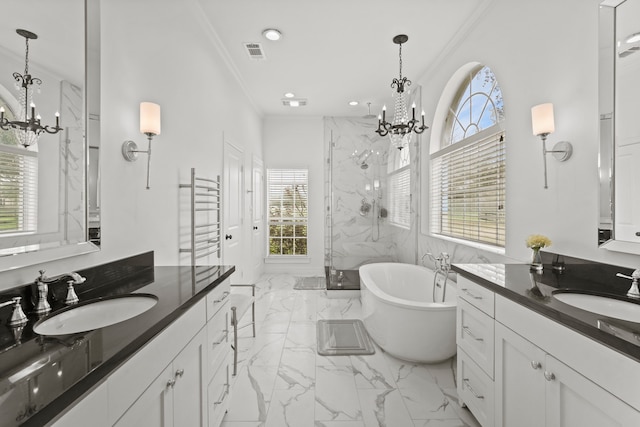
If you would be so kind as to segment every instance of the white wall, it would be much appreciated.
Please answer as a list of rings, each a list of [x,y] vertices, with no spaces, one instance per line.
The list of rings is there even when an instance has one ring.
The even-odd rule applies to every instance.
[[[274,168],[305,168],[309,170],[308,205],[309,214],[308,235],[308,263],[268,263],[265,267],[265,272],[295,272],[302,275],[316,275],[324,274],[324,162],[324,145],[323,141],[324,123],[322,117],[267,116],[264,121],[264,161],[265,169]]]
[[[473,29],[455,49],[448,50],[444,58],[419,80],[423,90],[422,102],[428,117],[433,117],[437,103],[450,77],[466,63],[477,61],[489,66],[495,74],[502,89],[506,120],[507,156],[507,233],[506,256],[528,262],[531,253],[524,243],[529,234],[538,233],[546,235],[553,241],[552,251],[572,256],[632,267],[640,266],[640,257],[597,248],[598,204],[598,177],[597,170],[599,145],[598,100],[598,0],[541,0],[533,2],[505,0],[495,0]],[[543,170],[540,138],[532,136],[530,107],[543,102],[553,102],[555,107],[556,132],[549,137],[549,149],[556,142],[568,139],[574,146],[573,158],[561,164],[548,155],[549,189],[543,189]],[[421,251],[459,251],[461,255],[457,260],[476,261],[500,258],[490,252],[469,250],[440,240],[421,235],[420,242]]]
[[[235,142],[243,146],[246,161],[245,169],[250,175],[252,154],[262,158],[262,127],[261,118],[230,73],[217,49],[211,30],[202,24],[195,0],[172,1],[111,0],[102,2],[101,156],[102,248],[99,252],[12,271],[0,274],[0,288],[7,288],[31,281],[37,276],[37,270],[44,267],[50,275],[103,263],[154,249],[157,265],[177,265],[179,261],[179,229],[181,221],[178,184],[188,182],[189,168],[194,167],[206,174],[222,174],[223,133],[230,135]],[[134,139],[144,151],[147,144],[138,127],[138,108],[141,101],[158,102],[162,107],[162,134],[154,138],[151,168],[151,189],[146,191],[146,155],[133,163],[126,162],[121,154],[121,144],[128,139]]]

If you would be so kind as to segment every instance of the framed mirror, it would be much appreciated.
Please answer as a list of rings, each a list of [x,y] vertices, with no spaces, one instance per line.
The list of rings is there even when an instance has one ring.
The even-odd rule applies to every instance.
[[[4,0],[0,22],[0,103],[6,121],[25,121],[24,116],[40,116],[41,125],[60,126],[56,133],[43,132],[36,138],[30,133],[5,123],[0,133],[0,271],[8,270],[98,250],[100,242],[99,154],[100,150],[100,62],[99,0]],[[26,91],[23,82],[26,75],[30,75],[33,82]]]
[[[598,243],[602,248],[622,252],[640,254],[640,167],[640,121],[637,117],[640,113],[640,82],[637,77],[640,73],[640,0],[607,0],[600,3],[599,42],[599,84],[600,146],[599,166],[600,180],[600,217],[598,231]]]

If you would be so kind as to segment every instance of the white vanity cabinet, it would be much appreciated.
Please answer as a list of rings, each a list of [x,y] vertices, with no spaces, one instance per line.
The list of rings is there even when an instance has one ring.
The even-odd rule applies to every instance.
[[[206,377],[206,333],[203,328],[178,355],[160,374],[116,423],[116,427],[166,426],[200,426],[205,424],[204,420],[206,415],[205,401],[206,391],[202,379]]]
[[[457,359],[458,380],[457,389],[460,402],[469,408],[483,427],[492,427],[494,422],[494,385],[493,381],[494,369],[494,293],[483,287],[459,275],[458,280],[458,299],[457,303],[456,340],[458,348]]]
[[[458,279],[459,295],[457,313],[458,377],[458,393],[460,402],[468,407],[483,427],[530,427],[640,426],[640,363],[521,305],[459,275]]]
[[[631,403],[640,401],[636,396],[638,388],[634,381],[640,374],[640,367],[638,363],[534,312],[502,297],[496,297],[495,352],[495,393],[496,399],[495,422],[496,427],[524,426],[571,427],[594,426],[602,427],[615,426],[640,426],[640,412],[621,399],[631,399]]]
[[[209,426],[216,427],[220,425],[229,401],[230,384],[229,369],[232,354],[228,339],[230,282],[228,278],[192,306],[162,332],[150,341],[114,372],[101,384],[52,424],[56,427],[74,427],[80,425],[105,426],[150,426]]]

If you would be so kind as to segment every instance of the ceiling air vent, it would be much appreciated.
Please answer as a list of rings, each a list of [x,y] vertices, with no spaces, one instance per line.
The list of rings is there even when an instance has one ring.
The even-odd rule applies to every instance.
[[[281,103],[285,106],[290,107],[299,107],[306,106],[307,104],[307,99],[297,98],[283,98]]]
[[[260,43],[244,43],[245,48],[250,59],[257,60],[264,60],[267,58],[266,57],[262,49],[262,47]]]

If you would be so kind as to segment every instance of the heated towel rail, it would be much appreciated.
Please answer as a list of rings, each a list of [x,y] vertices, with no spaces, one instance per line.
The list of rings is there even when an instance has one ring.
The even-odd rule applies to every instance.
[[[197,176],[194,168],[191,168],[191,180],[189,184],[180,184],[179,188],[189,188],[191,195],[190,199],[191,222],[190,229],[191,239],[189,248],[181,248],[180,252],[190,252],[191,256],[191,266],[197,265],[197,260],[216,253],[218,258],[221,258],[221,193],[220,176],[218,175],[215,180]]]

